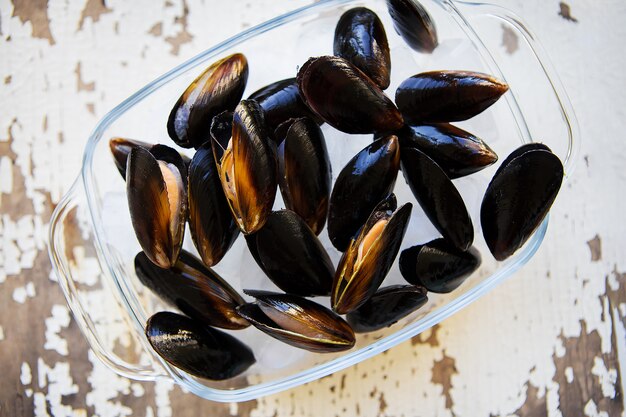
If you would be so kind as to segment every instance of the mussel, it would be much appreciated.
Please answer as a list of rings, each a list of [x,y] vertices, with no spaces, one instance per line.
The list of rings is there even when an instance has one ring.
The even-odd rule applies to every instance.
[[[156,159],[164,160],[169,162],[176,163],[178,157],[172,154],[172,152],[177,153],[182,159],[184,166],[187,167],[190,162],[190,158],[183,154],[178,153],[175,150],[164,145],[147,143],[142,141],[117,137],[115,137],[110,139],[109,144],[110,150],[113,156],[116,167],[124,179],[126,178],[126,169],[128,156],[132,148],[141,147],[151,152]],[[186,176],[187,169],[185,167],[183,178],[186,182]]]
[[[390,326],[423,306],[428,300],[426,288],[410,285],[393,285],[381,289],[375,293],[372,297],[357,309],[347,314],[346,319],[355,332],[362,333],[375,331]]]
[[[521,147],[508,157],[497,171],[486,190],[481,207],[481,223],[484,237],[491,252],[497,260],[503,261],[519,249],[528,239],[546,216],[556,197],[560,188],[564,173],[561,161],[545,145],[529,144]]]
[[[422,245],[416,245],[401,252],[399,263],[401,274],[411,284],[424,286],[429,291],[437,293],[449,293],[458,287],[480,266],[481,260],[480,254],[476,248],[472,246],[466,251],[458,250],[443,239],[437,239]]]
[[[405,41],[411,48],[419,52],[431,53],[438,45],[437,33],[435,25],[431,17],[424,7],[416,0],[387,0],[387,5],[389,13],[392,19],[395,30]]]
[[[434,161],[421,151],[415,148],[406,148],[401,150],[402,169],[405,179],[418,202],[431,222],[448,242],[458,249],[463,251],[468,249],[472,244],[474,237],[473,225],[469,214],[461,196],[452,182],[445,173]]]
[[[464,130],[449,124],[435,124],[433,125],[406,126],[396,133],[400,141],[401,149],[414,147],[422,151],[439,165],[450,179],[454,179],[475,173],[496,162],[498,156],[486,143],[479,138]]]
[[[215,161],[211,143],[204,143],[196,152],[189,166],[188,187],[189,213],[189,227],[193,241],[204,263],[208,266],[216,265],[230,248],[235,241],[239,234],[239,228],[232,215],[226,198],[224,194]]]
[[[396,91],[396,103],[406,122],[413,125],[448,122],[462,121],[470,118],[482,112],[496,102],[508,89],[508,85],[492,76],[476,72],[462,71],[432,71],[418,74],[411,77],[402,82]]]
[[[272,83],[252,93],[249,98],[254,100],[259,103],[264,113],[266,123],[271,130],[275,129],[282,123],[292,118],[308,117],[318,122],[317,118],[304,102],[301,98],[295,78],[289,78]]]
[[[342,170],[336,180],[330,200],[328,223],[328,234],[333,245],[340,251],[345,251],[351,239],[365,222],[376,205],[393,191],[400,162],[400,147],[396,136],[391,135],[377,140],[366,147],[351,159]]]
[[[168,118],[167,128],[170,138],[178,145],[185,148],[198,147],[211,139],[207,128],[215,115],[227,110],[233,110],[243,95],[248,76],[248,66],[246,57],[239,53],[235,53],[212,64],[191,83],[176,102]]]
[[[373,80],[383,90],[389,86],[390,82],[391,63],[389,47],[384,27],[377,15],[372,11],[364,7],[356,7],[345,12],[340,18],[335,29],[333,54],[343,58],[350,62]]]
[[[185,223],[187,219],[187,193],[184,176],[184,165],[180,156],[175,152],[169,156],[178,155],[177,162],[169,162],[156,159],[151,152],[141,147],[132,148],[128,157],[126,173],[127,196],[129,209],[134,230],[140,245],[150,260],[162,268],[169,268],[173,266],[178,258],[184,235]]]
[[[222,278],[214,271],[206,266],[198,259],[182,249],[179,259],[171,269],[163,269],[153,264],[142,251],[137,254],[134,261],[136,274],[141,282],[165,301],[175,306],[185,314],[208,325],[228,329],[241,329],[246,327],[250,324],[236,312],[236,307],[246,302],[241,296]]]
[[[225,380],[239,375],[251,366],[256,361],[251,349],[233,336],[205,325],[193,319],[172,312],[159,312],[148,318],[145,331],[148,341],[159,355],[169,363],[197,377],[213,380]]]
[[[241,231],[245,234],[253,233],[262,227],[272,209],[277,188],[277,166],[276,151],[271,141],[261,108],[254,100],[241,100],[233,113],[225,112],[215,117],[211,125],[212,146],[216,163],[224,192],[233,215]]]
[[[246,240],[253,256],[266,275],[282,290],[288,293],[305,296],[316,295],[329,295],[332,284],[334,269],[332,261],[319,240],[303,220],[295,213],[289,210],[279,210],[271,213],[263,227],[253,235],[248,235]]]
[[[355,343],[355,336],[353,331],[345,321],[328,309],[312,301],[292,295],[267,292],[246,290],[245,293],[256,298],[256,302],[244,305],[239,307],[239,312],[258,329],[283,342],[299,348],[319,353],[336,352],[351,349]]]
[[[343,58],[331,56],[324,56],[310,59],[300,68],[297,77],[298,89],[307,104],[321,119],[337,129],[347,133],[372,133],[376,131],[384,132],[393,131],[400,128],[403,124],[402,116],[394,104],[371,79],[360,70]]]
[[[284,202],[286,207],[301,216],[316,235],[320,234],[325,224],[328,211],[331,182],[331,166],[323,134],[319,127],[311,118],[300,118],[293,121],[288,129],[284,139],[278,147],[279,174],[278,179]]]
[[[355,310],[365,303],[376,291],[388,273],[398,252],[409,222],[412,204],[408,203],[396,209],[397,203],[393,194],[377,205],[359,232],[358,236],[350,241],[349,246],[339,262],[333,283],[331,295],[331,303],[333,310],[339,314],[345,314]]]

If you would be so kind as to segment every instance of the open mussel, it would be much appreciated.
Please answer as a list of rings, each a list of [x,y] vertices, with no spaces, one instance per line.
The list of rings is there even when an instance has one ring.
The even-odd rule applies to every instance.
[[[254,100],[262,107],[264,114],[266,123],[269,129],[274,130],[282,123],[292,118],[307,117],[313,119],[317,122],[317,118],[304,102],[301,98],[295,78],[289,78],[272,83],[254,92],[249,98]]]
[[[113,156],[116,167],[124,179],[126,178],[126,169],[128,156],[132,148],[141,147],[151,152],[156,159],[164,160],[169,162],[176,163],[179,155],[182,159],[184,166],[187,167],[190,162],[190,158],[175,151],[175,150],[164,145],[147,143],[142,141],[117,137],[115,137],[110,139],[109,144],[110,150]],[[186,182],[186,174],[187,170],[185,167],[183,178]],[[179,154],[177,156],[171,153]]]
[[[328,211],[329,199],[331,184],[331,165],[323,134],[319,127],[311,118],[298,118],[291,123],[278,149],[279,172],[278,179],[284,202],[286,207],[301,216],[316,235],[320,234],[325,224]]]
[[[364,7],[357,7],[346,11],[340,18],[335,29],[333,54],[343,58],[350,62],[373,80],[383,90],[389,86],[390,82],[391,63],[389,47],[384,27],[377,15],[372,11]]]
[[[347,133],[372,133],[376,131],[384,132],[393,131],[403,126],[402,116],[394,104],[370,78],[349,62],[341,57],[326,56],[309,59],[300,69],[297,76],[298,89],[307,104],[321,119],[337,129]]]
[[[472,174],[481,170],[497,161],[497,155],[483,140],[464,130],[449,124],[435,124],[433,125],[406,126],[396,133],[400,141],[401,149],[414,147],[422,151],[437,163],[444,171],[449,178],[453,179]]]
[[[279,210],[271,213],[263,227],[253,235],[249,235],[246,240],[253,256],[261,268],[272,281],[282,290],[288,293],[305,296],[316,295],[330,295],[334,271],[332,261],[317,237],[300,216],[289,210]]]
[[[377,140],[366,147],[351,159],[342,170],[338,176],[331,194],[328,221],[328,234],[333,245],[340,251],[345,251],[352,238],[367,219],[376,205],[393,191],[400,163],[400,147],[396,136],[391,135]]]
[[[212,146],[216,163],[224,192],[233,215],[241,231],[245,234],[253,233],[262,227],[272,209],[277,188],[277,166],[276,151],[271,141],[261,108],[254,100],[241,100],[233,113],[225,112],[215,117],[211,125]]]
[[[444,238],[456,248],[463,251],[468,249],[472,244],[474,237],[473,225],[469,214],[461,196],[452,182],[437,164],[423,152],[415,148],[406,148],[401,150],[402,169],[405,179],[418,202],[431,222]]]
[[[312,301],[292,295],[267,292],[246,290],[245,293],[256,298],[255,302],[239,307],[239,312],[257,328],[270,336],[293,346],[315,352],[322,353],[343,351],[352,348],[355,343],[355,335],[350,326],[341,318],[328,309]]]
[[[187,216],[187,193],[184,172],[184,165],[180,156],[174,151],[178,158],[175,163],[156,159],[151,152],[141,147],[131,149],[127,163],[126,180],[128,205],[134,230],[140,245],[150,260],[162,268],[170,268],[176,263],[182,244]]]
[[[241,374],[253,364],[255,360],[252,350],[240,341],[227,333],[214,329],[195,320],[172,312],[159,312],[148,318],[145,331],[148,341],[159,355],[169,363],[197,377],[213,380],[225,380]]]
[[[505,160],[494,176],[487,188],[481,207],[481,223],[485,240],[491,252],[497,260],[502,261],[509,257],[525,243],[546,216],[556,197],[560,188],[564,173],[561,161],[545,145],[529,144],[521,147]]]
[[[434,123],[443,123],[466,120],[482,112],[496,102],[509,88],[507,84],[489,75],[476,72],[462,71],[431,71],[415,75],[402,82],[396,91],[396,103],[407,123],[415,125]]]
[[[204,263],[208,266],[213,266],[219,262],[235,241],[239,234],[239,228],[232,215],[222,187],[219,174],[216,166],[211,143],[205,143],[196,152],[189,166],[188,187],[189,213],[189,227],[193,241]]]
[[[416,245],[401,252],[399,264],[402,275],[411,284],[424,286],[429,291],[437,293],[449,293],[458,287],[480,266],[481,260],[480,254],[476,248],[472,246],[466,251],[458,250],[443,239],[437,239],[422,245]]]
[[[390,326],[423,306],[428,300],[426,288],[410,285],[392,285],[379,290],[367,301],[357,309],[347,314],[346,319],[355,332],[362,333],[375,331]]]
[[[396,209],[397,201],[393,194],[377,205],[355,238],[351,240],[347,249],[340,261],[336,271],[331,294],[331,303],[333,310],[339,314],[350,313],[365,303],[376,291],[383,281],[390,269],[399,250],[409,222],[412,204],[408,203]]]
[[[198,259],[182,249],[179,259],[171,269],[163,269],[153,264],[142,251],[137,254],[134,261],[136,274],[140,281],[149,288],[161,298],[174,306],[187,315],[208,325],[228,329],[241,329],[246,327],[250,324],[236,312],[236,307],[245,302],[241,296],[222,278],[214,271],[206,266]]]
[[[226,110],[233,110],[243,95],[248,76],[248,67],[247,60],[243,54],[236,53],[215,62],[196,78],[183,93],[174,106],[168,118],[167,128],[170,138],[178,145],[185,148],[198,147],[210,139],[207,127],[209,126],[214,116]]]
[[[438,45],[438,41],[436,28],[432,18],[423,6],[416,0],[387,0],[387,5],[389,13],[392,19],[395,30],[405,41],[411,48],[419,52],[431,53]]]

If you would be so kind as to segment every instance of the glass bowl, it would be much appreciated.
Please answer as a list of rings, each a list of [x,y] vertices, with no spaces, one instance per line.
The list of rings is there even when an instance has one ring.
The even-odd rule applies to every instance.
[[[392,347],[437,324],[492,289],[526,263],[540,246],[548,225],[547,218],[523,248],[505,262],[496,262],[488,251],[478,222],[481,198],[498,164],[455,182],[474,220],[475,244],[484,257],[481,267],[458,290],[445,295],[429,294],[429,302],[414,314],[383,330],[358,336],[354,349],[338,354],[317,354],[287,346],[252,328],[237,331],[235,335],[253,348],[258,362],[239,377],[220,382],[197,379],[169,365],[152,351],[144,335],[145,321],[155,312],[169,308],[138,282],[133,269],[133,258],[140,249],[130,224],[123,180],[117,172],[108,148],[108,139],[119,136],[173,145],[166,133],[166,122],[170,109],[185,87],[211,62],[233,52],[243,52],[249,60],[250,74],[245,96],[270,82],[294,76],[299,66],[311,56],[332,54],[332,40],[337,19],[346,9],[362,5],[375,11],[384,23],[390,43],[392,60],[392,83],[387,91],[392,95],[400,81],[416,73],[433,69],[474,70],[492,74],[507,81],[512,89],[500,101],[476,118],[457,124],[484,139],[502,158],[522,143],[538,140],[549,145],[564,163],[567,175],[571,174],[579,141],[576,120],[568,98],[538,41],[516,15],[495,5],[447,0],[421,0],[436,22],[440,45],[431,55],[412,52],[394,31],[384,0],[330,0],[313,4],[268,21],[219,44],[166,73],[121,103],[100,121],[87,142],[80,176],[55,210],[50,225],[50,258],[71,310],[97,357],[119,374],[139,380],[170,379],[189,391],[210,400],[229,402],[250,400],[303,384],[355,364]],[[236,288],[276,289],[249,256],[241,236],[215,269]],[[335,177],[352,156],[371,141],[371,135],[350,136],[323,125]],[[429,241],[439,235],[416,204],[402,248]],[[395,191],[400,203],[414,199],[400,174]],[[383,286],[404,282],[395,263]],[[339,256],[330,244],[325,231],[320,235],[336,266]],[[194,251],[187,235],[185,248]],[[279,196],[274,207],[283,207]]]

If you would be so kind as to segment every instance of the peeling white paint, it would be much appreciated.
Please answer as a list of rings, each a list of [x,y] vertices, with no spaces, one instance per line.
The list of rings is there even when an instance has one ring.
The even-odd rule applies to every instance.
[[[46,404],[46,399],[44,394],[40,392],[36,392],[33,397],[34,405],[34,412],[36,417],[50,417],[47,411]]]
[[[617,379],[617,371],[614,369],[607,369],[603,360],[599,357],[594,357],[594,365],[592,369],[592,374],[598,377],[600,381],[603,395],[610,398],[614,398],[616,393],[615,386]]]
[[[30,282],[23,287],[18,287],[14,289],[12,296],[13,300],[18,303],[23,304],[27,298],[34,298],[36,294],[34,284]]]
[[[0,326],[0,341],[6,340],[5,339],[4,330],[2,326]]]
[[[590,417],[610,417],[607,412],[603,411],[600,412],[597,408],[596,404],[593,400],[589,400],[584,409],[585,416]]]
[[[157,408],[156,412],[158,417],[172,417],[172,410],[169,396],[174,386],[173,382],[162,379],[156,381],[154,389],[155,391],[155,403]]]
[[[21,371],[20,380],[22,384],[23,385],[27,385],[31,384],[32,380],[32,376],[30,367],[28,363],[24,362],[23,362],[21,366]]]
[[[573,368],[568,366],[565,370],[565,373],[566,379],[568,383],[572,383],[574,378]]]
[[[86,395],[86,404],[94,408],[95,413],[100,417],[120,417],[132,415],[132,409],[126,406],[118,399],[120,394],[127,395],[130,393],[130,380],[119,376],[115,374],[100,361],[90,349],[88,356],[89,360],[93,366],[93,370],[89,376],[88,381],[91,386],[91,390]]]
[[[46,341],[43,348],[50,350],[55,350],[60,354],[66,356],[68,353],[68,348],[67,341],[59,335],[60,331],[70,325],[70,320],[69,311],[67,307],[63,305],[53,305],[51,313],[53,315],[45,320],[46,328],[45,337],[46,335]]]

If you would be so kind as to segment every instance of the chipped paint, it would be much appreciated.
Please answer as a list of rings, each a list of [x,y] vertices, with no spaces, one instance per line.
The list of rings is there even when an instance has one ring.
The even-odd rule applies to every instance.
[[[559,9],[560,9],[558,14],[566,20],[576,23],[579,21],[576,18],[571,15],[571,11],[570,7],[567,3],[563,2],[559,2]]]
[[[519,40],[517,35],[515,31],[508,25],[503,24],[501,25],[502,31],[502,45],[505,49],[508,54],[512,54],[519,49]]]
[[[588,241],[587,240],[587,244],[591,253],[591,261],[594,262],[601,260],[602,256],[602,243],[600,237],[596,233],[595,237]]]

